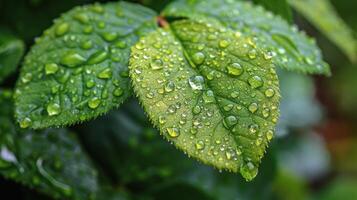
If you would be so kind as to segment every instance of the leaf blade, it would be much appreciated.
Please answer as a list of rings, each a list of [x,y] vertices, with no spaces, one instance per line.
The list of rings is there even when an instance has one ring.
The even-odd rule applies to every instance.
[[[129,59],[130,46],[135,43],[139,36],[156,28],[155,17],[155,12],[135,4],[121,2],[117,3],[109,3],[104,5],[96,4],[74,8],[55,21],[55,25],[48,29],[31,50],[25,59],[17,85],[15,97],[16,110],[15,114],[20,124],[36,129],[57,126],[70,125],[94,118],[120,105],[130,94],[127,64]],[[23,123],[28,120],[32,123]]]
[[[316,0],[312,1],[308,0],[303,0],[295,1],[289,0],[289,2],[294,9],[302,15],[341,49],[348,58],[353,62],[357,62],[357,41],[353,34],[353,30],[349,28],[347,24],[341,19],[331,3],[327,0]]]
[[[299,32],[295,26],[291,26],[283,19],[268,12],[260,6],[255,6],[248,2],[244,2],[236,0],[228,0],[222,1],[218,0],[204,1],[179,0],[171,4],[163,11],[163,15],[169,17],[187,17],[193,19],[198,19],[213,18],[219,21],[224,25],[236,31],[241,31],[243,35],[252,36],[256,36],[257,43],[258,47],[270,52],[273,57],[274,64],[282,68],[293,71],[312,74],[319,74],[330,75],[330,70],[328,64],[323,61],[321,52],[312,39],[308,37],[303,32]]]
[[[185,20],[172,23],[171,32],[167,30],[160,30],[144,38],[132,48],[132,52],[129,69],[135,91],[142,103],[152,122],[166,138],[188,154],[203,162],[219,168],[241,173],[249,181],[257,175],[257,167],[264,153],[267,143],[271,139],[278,116],[279,92],[277,77],[273,66],[268,58],[264,58],[263,53],[249,44],[252,38],[242,38],[235,36],[235,32],[204,23]],[[262,91],[268,91],[269,100]],[[257,149],[251,148],[253,143]],[[265,109],[269,114],[264,114]],[[210,37],[209,33],[215,35]],[[250,96],[254,94],[256,98]]]
[[[7,90],[0,90],[0,105],[2,109],[0,112],[0,174],[5,177],[20,183],[30,188],[33,188],[56,199],[86,199],[96,194],[98,189],[97,178],[97,172],[85,153],[81,150],[79,142],[74,134],[65,129],[49,129],[39,132],[28,130],[21,130],[15,123],[13,117],[12,93]]]
[[[5,32],[3,32],[0,28],[0,82],[9,75],[15,71],[18,64],[24,52],[24,47],[25,49],[24,43],[20,40]]]
[[[280,16],[291,24],[293,23],[292,13],[288,3],[287,4],[287,0],[253,0],[254,3],[263,5],[266,9],[271,11],[275,14]]]

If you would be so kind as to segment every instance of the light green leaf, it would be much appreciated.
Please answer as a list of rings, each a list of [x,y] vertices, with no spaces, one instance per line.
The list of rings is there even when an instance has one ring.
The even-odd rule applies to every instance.
[[[94,167],[85,154],[81,149],[79,142],[74,134],[64,129],[49,129],[39,132],[27,130],[21,130],[14,122],[13,116],[12,93],[7,90],[0,90],[0,152],[0,175],[51,196],[57,199],[87,199],[94,196],[98,189],[97,177],[97,173]]]
[[[351,61],[356,62],[357,60],[357,44],[356,39],[353,34],[353,30],[351,30],[345,22],[340,18],[338,14],[329,0],[289,0],[289,3],[302,15],[315,26],[333,42],[346,54]]]
[[[262,5],[262,6],[268,10],[272,11],[274,14],[279,15],[284,19],[290,23],[293,23],[293,20],[291,8],[288,3],[287,0],[253,0],[254,3]]]
[[[37,41],[25,59],[17,85],[15,96],[16,112],[15,114],[22,127],[41,128],[53,126],[69,125],[94,118],[120,105],[130,94],[127,63],[129,62],[130,46],[134,44],[140,36],[156,28],[155,12],[135,4],[120,2],[101,5],[97,4],[75,8],[56,20],[54,25],[46,31]]]
[[[148,35],[133,47],[129,68],[135,91],[153,123],[166,138],[189,155],[218,168],[240,173],[248,180],[254,179],[258,171],[258,166],[267,146],[269,141],[273,136],[276,122],[278,118],[279,90],[277,77],[269,56],[257,48],[252,38],[246,38],[235,32],[227,30],[220,26],[186,20],[172,23],[171,30],[160,30]]]
[[[16,68],[23,54],[24,50],[24,43],[20,40],[7,33],[0,29],[0,82],[9,75],[16,70]]]
[[[330,71],[329,66],[322,59],[321,53],[314,40],[308,37],[303,32],[299,32],[296,26],[291,26],[284,20],[280,17],[272,14],[260,6],[253,5],[249,2],[244,2],[236,0],[212,0],[206,1],[184,0],[179,0],[171,4],[164,10],[163,15],[169,17],[186,17],[196,19],[213,18],[219,21],[226,26],[236,31],[240,31],[244,35],[251,36],[255,36],[253,40],[256,42],[258,48],[262,48],[269,52],[274,64],[288,70],[313,74],[322,74],[329,75]]]

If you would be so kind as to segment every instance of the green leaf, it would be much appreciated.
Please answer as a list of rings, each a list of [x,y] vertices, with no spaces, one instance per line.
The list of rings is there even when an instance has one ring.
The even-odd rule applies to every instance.
[[[24,50],[24,45],[22,41],[16,38],[0,29],[0,82],[9,75],[16,70],[16,68],[23,54]]]
[[[277,77],[269,56],[257,48],[252,38],[246,38],[237,33],[219,26],[202,22],[185,20],[172,23],[171,30],[160,30],[151,34],[144,38],[132,48],[130,64],[130,73],[136,93],[139,97],[152,122],[166,138],[189,155],[218,168],[240,173],[248,180],[253,179],[257,173],[257,168],[269,141],[273,135],[276,122],[278,118],[279,90]]]
[[[101,166],[114,182],[119,182],[120,185],[134,184],[132,182],[143,184],[143,182],[148,183],[158,182],[157,186],[162,183],[167,179],[171,180],[178,176],[181,177],[193,168],[194,162],[175,149],[170,145],[161,139],[158,133],[152,126],[136,99],[128,99],[118,110],[114,110],[90,123],[80,125],[76,132],[78,133],[82,143],[96,162],[100,164]],[[160,157],[152,158],[160,153]]]
[[[355,189],[357,186],[357,181],[351,177],[345,176],[340,175],[340,177],[338,177],[331,181],[326,187],[322,189],[320,193],[315,199],[320,200],[333,200],[338,199],[353,200],[357,198],[357,193]]]
[[[262,6],[268,10],[272,11],[275,14],[280,16],[291,24],[293,23],[293,21],[291,9],[287,1],[288,0],[253,0],[254,3],[262,5]]]
[[[39,132],[28,130],[22,130],[14,123],[13,116],[12,93],[7,90],[0,90],[0,105],[1,109],[0,114],[0,174],[7,178],[15,181],[53,197],[57,199],[87,199],[95,194],[98,189],[97,178],[97,173],[94,167],[88,159],[85,153],[81,150],[79,142],[74,134],[64,129],[50,129]]]
[[[352,31],[344,21],[340,18],[338,14],[329,0],[289,0],[289,3],[302,15],[315,26],[333,42],[346,54],[351,61],[356,62],[357,60],[357,43]]]
[[[244,35],[253,36],[257,44],[258,48],[262,48],[269,52],[269,55],[273,57],[273,63],[279,67],[289,70],[294,71],[313,74],[321,74],[330,75],[330,70],[328,65],[322,59],[321,53],[314,40],[306,36],[303,32],[299,32],[296,26],[291,26],[284,20],[280,17],[276,16],[259,6],[255,6],[248,2],[243,2],[236,0],[214,0],[206,1],[180,0],[171,4],[164,10],[163,15],[169,17],[186,17],[196,19],[213,18],[219,21],[226,26],[236,31],[240,31]]]
[[[134,44],[140,36],[156,28],[155,13],[148,9],[135,4],[121,2],[102,5],[97,4],[75,8],[56,20],[54,25],[50,28],[38,39],[25,59],[18,82],[15,96],[16,116],[22,127],[40,128],[69,125],[94,118],[120,105],[131,93],[129,86],[128,70],[127,66],[130,52],[130,46]]]

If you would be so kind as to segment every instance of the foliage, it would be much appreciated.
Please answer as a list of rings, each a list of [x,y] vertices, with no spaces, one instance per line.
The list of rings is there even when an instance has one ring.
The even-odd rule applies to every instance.
[[[104,6],[98,4],[75,8],[58,19],[52,27],[46,31],[42,37],[37,39],[36,43],[26,57],[17,84],[15,98],[16,110],[15,114],[22,127],[43,128],[51,126],[58,126],[69,125],[94,118],[121,104],[130,94],[127,64],[131,46],[135,43],[138,37],[155,28],[154,17],[155,13],[148,9],[123,2],[121,3],[109,3]]]
[[[357,41],[354,35],[353,30],[350,29],[338,15],[333,7],[329,1],[330,0],[301,0],[297,1],[293,0],[289,0],[290,4],[300,13],[304,16],[313,24],[320,30],[332,41],[346,54],[351,61],[356,62],[357,60]]]
[[[24,45],[22,41],[11,35],[11,34],[4,30],[0,29],[0,82],[9,75],[15,71],[18,64],[23,54],[24,50]]]
[[[291,199],[307,198],[307,192],[303,181],[284,171],[277,165],[276,140],[270,142],[274,136],[284,131],[308,129],[320,119],[321,111],[318,103],[314,101],[312,79],[301,74],[331,75],[329,65],[323,60],[321,51],[314,40],[294,25],[290,5],[305,17],[343,50],[351,60],[355,60],[356,47],[352,32],[337,15],[327,0],[312,1],[258,0],[251,2],[235,0],[181,0],[171,1],[132,0],[142,5],[122,1],[81,5],[63,13],[74,6],[91,2],[86,0],[76,3],[67,0],[59,2],[43,0],[19,0],[17,5],[10,1],[0,2],[1,25],[12,31],[0,30],[0,81],[6,80],[0,90],[0,174],[8,180],[12,180],[55,199],[223,199],[284,199],[284,190],[292,191]],[[14,73],[25,51],[24,42],[30,47],[24,59],[19,74]],[[327,17],[317,19],[314,9],[321,9]],[[13,13],[20,20],[5,20]],[[33,37],[42,31],[42,35],[32,44]],[[13,6],[18,6],[17,12],[11,12],[7,9]],[[157,135],[162,135],[172,146],[159,139]],[[283,184],[287,181],[292,184],[291,188]],[[184,155],[201,161],[197,163]],[[282,120],[278,123],[280,116],[279,107],[282,113]],[[294,122],[294,118],[302,118],[300,122]],[[242,177],[227,172],[241,173]],[[51,27],[50,21],[56,17]],[[174,148],[182,150],[183,154]]]

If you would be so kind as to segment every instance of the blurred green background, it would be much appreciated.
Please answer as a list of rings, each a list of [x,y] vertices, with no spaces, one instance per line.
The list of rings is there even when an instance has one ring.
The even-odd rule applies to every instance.
[[[121,195],[105,199],[220,199],[224,200],[247,199],[285,199],[289,200],[308,199],[333,199],[353,200],[357,199],[357,65],[351,63],[341,51],[298,13],[293,13],[295,22],[298,26],[316,39],[323,52],[325,60],[331,65],[333,77],[311,76],[301,75],[284,71],[279,72],[280,82],[282,92],[281,115],[276,137],[273,141],[261,165],[259,175],[251,182],[246,182],[238,175],[219,171],[190,159],[161,138],[156,130],[151,127],[136,99],[130,99],[125,105],[94,121],[71,127],[79,136],[81,144],[103,176]],[[75,6],[95,2],[91,0],[0,0],[0,32],[16,36],[25,42],[27,50],[34,42],[34,38],[40,35],[59,15]],[[11,181],[0,178],[0,199],[49,199],[47,197]],[[331,0],[338,13],[350,27],[357,31],[357,1],[345,0]],[[158,11],[167,4],[170,0],[136,0]],[[12,87],[17,77],[16,73],[5,81],[4,87]]]

